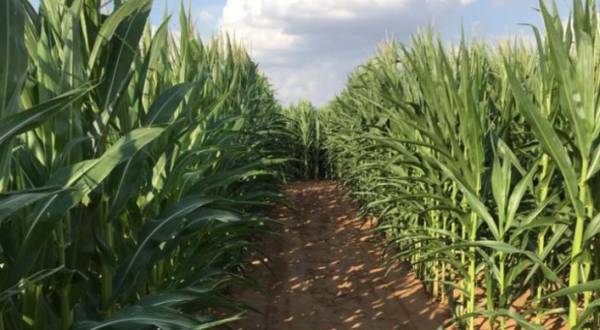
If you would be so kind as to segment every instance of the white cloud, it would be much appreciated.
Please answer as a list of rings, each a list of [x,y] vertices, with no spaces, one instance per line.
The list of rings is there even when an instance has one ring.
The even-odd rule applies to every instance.
[[[220,26],[225,30],[234,33],[236,37],[248,46],[254,59],[260,63],[263,70],[271,78],[281,100],[285,102],[294,101],[300,98],[308,98],[319,104],[323,104],[341,90],[350,71],[365,60],[367,55],[374,52],[376,44],[385,39],[387,35],[392,35],[404,41],[420,27],[426,26],[430,20],[434,20],[438,26],[446,19],[458,13],[462,7],[477,0],[228,0],[224,8]]]
[[[214,14],[212,12],[205,10],[200,10],[197,15],[199,20],[212,20],[216,18]]]

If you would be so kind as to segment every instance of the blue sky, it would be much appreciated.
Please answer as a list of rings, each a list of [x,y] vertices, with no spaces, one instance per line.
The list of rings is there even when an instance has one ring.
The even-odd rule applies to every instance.
[[[468,33],[475,28],[478,36],[494,40],[502,39],[515,34],[530,36],[530,29],[519,24],[526,23],[541,25],[540,14],[533,9],[538,7],[538,0],[190,0],[183,0],[186,6],[191,2],[191,11],[201,33],[206,36],[223,31],[235,34],[236,38],[245,44],[266,75],[270,78],[280,100],[286,103],[306,98],[319,105],[324,104],[343,88],[348,73],[374,52],[378,43],[391,35],[404,42],[420,28],[425,27],[432,22],[446,40],[457,41],[463,24]],[[155,0],[151,21],[154,25],[159,25],[165,11],[175,13],[181,2],[170,0]],[[564,16],[569,12],[571,0],[556,0]],[[172,25],[175,30],[179,28],[175,16]],[[36,5],[38,0],[31,0]]]

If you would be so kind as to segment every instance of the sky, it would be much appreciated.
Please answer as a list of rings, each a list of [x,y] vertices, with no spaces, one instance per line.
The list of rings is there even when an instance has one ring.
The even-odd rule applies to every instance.
[[[224,31],[234,35],[238,41],[246,45],[252,58],[259,63],[261,70],[269,77],[278,98],[285,104],[305,98],[317,105],[324,105],[343,89],[349,73],[375,53],[378,44],[392,37],[406,43],[416,31],[433,24],[447,42],[459,40],[462,25],[467,32],[476,31],[477,36],[493,40],[505,39],[509,35],[531,36],[530,28],[521,24],[526,23],[542,27],[537,0],[184,0],[185,4],[191,3],[191,11],[201,35],[208,36]],[[151,15],[152,24],[158,25],[166,12],[175,13],[181,2],[172,0],[154,0],[154,9]],[[556,0],[563,15],[569,14],[571,0]],[[174,29],[179,28],[174,21]],[[32,0],[35,6],[38,0]]]

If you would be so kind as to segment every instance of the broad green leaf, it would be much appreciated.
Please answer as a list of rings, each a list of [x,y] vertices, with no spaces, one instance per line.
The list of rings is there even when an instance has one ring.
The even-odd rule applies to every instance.
[[[456,183],[466,198],[473,211],[477,213],[479,217],[483,219],[491,233],[496,240],[500,240],[500,234],[496,222],[485,206],[481,201],[474,191],[455,174],[454,171],[436,159],[432,158],[428,158],[431,162],[435,164],[451,179]]]
[[[186,198],[180,202],[168,207],[159,218],[147,222],[141,229],[141,234],[135,252],[120,265],[115,279],[114,292],[114,298],[117,298],[128,290],[134,284],[137,273],[143,270],[155,256],[159,249],[158,244],[171,240],[177,232],[183,228],[185,222],[184,218],[192,212],[202,207],[215,201],[215,198],[200,196],[194,196]]]
[[[543,299],[549,299],[554,298],[571,295],[572,294],[592,291],[596,291],[600,290],[600,280],[595,280],[584,283],[575,286],[567,287],[544,296]]]
[[[567,193],[578,215],[584,215],[583,206],[579,200],[578,195],[578,188],[577,177],[571,161],[563,144],[558,135],[552,126],[544,116],[532,103],[521,86],[521,84],[517,79],[513,70],[508,63],[505,63],[506,70],[512,90],[519,105],[519,110],[531,126],[545,152],[549,154],[559,167],[563,176]]]
[[[9,194],[0,195],[0,224],[14,213],[26,207],[31,206],[38,201],[53,195],[63,192],[63,189],[47,189],[35,191],[22,191],[12,192]]]
[[[104,321],[98,322],[85,321],[77,325],[74,329],[81,330],[118,329],[128,330],[134,328],[157,327],[163,329],[181,330],[186,329],[198,329],[203,325],[200,321],[193,317],[185,315],[176,310],[168,308],[147,306],[149,307],[133,306],[121,310],[111,317]]]
[[[600,214],[597,214],[590,222],[585,228],[583,240],[584,244],[599,233],[600,231]]]
[[[30,109],[4,118],[0,126],[0,145],[5,143],[17,135],[24,133],[41,125],[46,121],[65,109],[70,104],[77,99],[82,97],[86,90],[74,90],[47,102],[36,106]]]
[[[22,5],[19,0],[1,0],[0,3],[0,119],[16,111],[17,101],[20,94],[20,88],[26,73],[28,62],[27,51],[25,45],[25,24],[26,18]]]
[[[144,128],[132,132],[126,135],[118,141],[99,159],[85,161],[68,168],[61,169],[51,177],[47,185],[53,187],[75,188],[78,190],[58,194],[38,202],[36,207],[29,215],[26,221],[27,229],[21,242],[17,258],[21,260],[36,260],[41,250],[44,246],[42,243],[52,236],[52,231],[62,216],[72,208],[80,203],[81,199],[102,183],[115,167],[131,158],[136,152],[155,139],[163,132],[163,128]],[[18,263],[11,271],[10,275],[2,280],[2,289],[11,286],[25,276],[34,264],[33,263]]]
[[[144,121],[144,126],[167,124],[175,119],[174,114],[185,97],[194,85],[190,83],[183,83],[175,86],[161,94],[154,102],[149,111],[147,116]]]
[[[530,186],[534,176],[537,172],[537,166],[533,166],[531,170],[521,179],[513,190],[509,200],[507,208],[506,225],[507,229],[511,227],[515,219],[515,217],[520,206],[521,206],[522,200],[528,187]]]

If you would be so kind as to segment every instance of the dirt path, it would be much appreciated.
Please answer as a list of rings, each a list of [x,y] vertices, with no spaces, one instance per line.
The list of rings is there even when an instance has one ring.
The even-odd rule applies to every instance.
[[[268,298],[245,294],[242,298],[258,308],[264,315],[252,314],[233,329],[246,330],[339,330],[352,329],[375,330],[435,330],[442,324],[446,313],[428,298],[421,285],[412,274],[395,269],[386,275],[387,268],[382,268],[382,256],[381,243],[374,240],[360,219],[353,218],[357,209],[352,202],[344,199],[345,190],[332,182],[306,182],[291,184],[286,192],[301,215],[296,215],[284,209],[275,214],[285,224],[283,240],[269,239],[265,244],[264,250],[271,256],[275,278],[265,271],[258,275],[259,279],[268,289]]]

